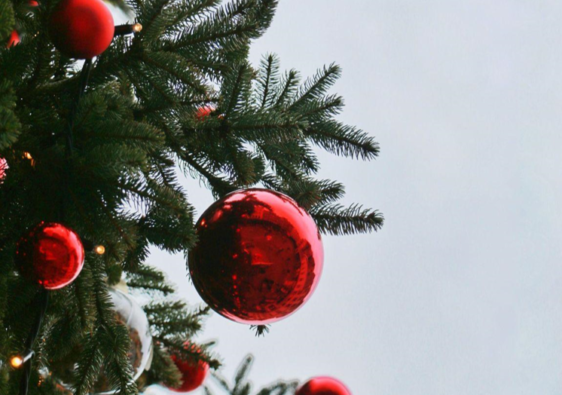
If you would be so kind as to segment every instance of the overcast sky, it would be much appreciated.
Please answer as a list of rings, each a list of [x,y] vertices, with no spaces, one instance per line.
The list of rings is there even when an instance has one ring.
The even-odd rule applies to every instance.
[[[562,218],[560,207],[562,200],[561,118],[562,94],[562,2],[553,0],[282,0],[271,28],[253,47],[252,60],[257,63],[263,53],[279,53],[283,68],[295,68],[310,76],[317,68],[334,61],[343,66],[343,77],[333,91],[345,96],[347,107],[340,119],[374,134],[381,145],[381,155],[375,162],[360,162],[323,155],[321,177],[339,180],[347,185],[346,203],[357,202],[382,210],[387,220],[383,229],[375,234],[324,239],[326,258],[323,276],[312,299],[298,313],[276,324],[265,338],[257,338],[245,327],[216,315],[209,319],[200,340],[219,339],[217,350],[224,358],[226,376],[230,376],[247,351],[257,356],[251,378],[260,386],[281,377],[305,380],[314,375],[331,375],[344,381],[355,395],[391,395],[562,394]],[[169,273],[185,298],[196,304],[201,300],[186,278],[183,257],[154,253],[151,260]],[[211,195],[194,181],[187,183],[190,198],[200,214],[212,201]]]

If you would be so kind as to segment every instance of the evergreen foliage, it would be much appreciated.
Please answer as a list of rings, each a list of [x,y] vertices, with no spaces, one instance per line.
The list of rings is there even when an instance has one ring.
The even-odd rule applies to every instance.
[[[217,384],[227,395],[292,395],[297,388],[298,382],[294,381],[283,381],[281,380],[270,384],[262,388],[256,392],[253,392],[253,384],[247,379],[255,358],[249,353],[244,359],[239,366],[235,374],[234,383],[230,384],[225,378],[218,373],[213,373],[212,377]],[[205,386],[205,395],[214,395],[214,393],[209,386]]]
[[[39,307],[33,302],[38,289],[18,276],[14,262],[16,244],[22,233],[41,221],[61,222],[75,230],[87,244],[106,246],[106,253],[102,257],[89,250],[81,276],[67,288],[52,292],[45,320],[33,347],[35,351],[29,393],[50,395],[68,392],[55,381],[57,367],[71,360],[77,367],[67,382],[76,394],[88,394],[103,368],[109,381],[125,395],[136,394],[140,387],[156,382],[179,384],[180,376],[167,350],[176,350],[188,359],[204,358],[214,369],[221,364],[208,350],[213,344],[201,345],[202,355],[185,350],[182,344],[200,330],[208,308],[192,308],[174,298],[174,290],[158,270],[146,263],[150,245],[172,253],[185,252],[195,244],[194,213],[178,177],[178,171],[203,180],[217,198],[242,187],[261,186],[289,194],[309,211],[323,233],[340,235],[378,230],[384,221],[379,212],[356,205],[345,208],[337,202],[345,193],[342,183],[314,178],[321,165],[314,152],[319,148],[340,156],[372,161],[380,149],[369,134],[335,120],[343,107],[343,98],[327,93],[340,75],[340,68],[332,64],[303,82],[297,70],[282,73],[277,56],[267,54],[256,68],[247,61],[250,42],[263,34],[272,20],[278,0],[130,0],[113,2],[129,9],[144,29],[137,35],[116,37],[109,49],[93,61],[89,82],[81,101],[77,103],[81,80],[80,64],[60,54],[52,45],[47,32],[48,16],[58,0],[42,0],[37,8],[21,0],[0,0],[0,39],[16,28],[23,39],[18,46],[0,49],[0,157],[7,160],[10,168],[0,187],[0,329],[0,394],[17,394],[21,373],[8,365],[9,357],[21,353]],[[145,306],[155,340],[152,368],[135,384],[127,357],[129,338],[126,328],[114,319],[107,290],[124,277],[131,289],[150,295],[152,302]],[[232,386],[215,374],[230,395],[250,395],[251,388],[245,376],[253,359],[247,357]],[[256,395],[281,395],[293,393],[296,384],[281,382],[260,390]],[[210,105],[214,109],[207,117],[196,117],[197,109]],[[69,120],[74,114],[72,146],[68,144]]]

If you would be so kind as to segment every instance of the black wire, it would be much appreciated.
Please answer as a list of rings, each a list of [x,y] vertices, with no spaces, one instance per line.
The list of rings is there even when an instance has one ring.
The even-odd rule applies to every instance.
[[[76,98],[72,103],[70,110],[68,119],[66,136],[67,144],[66,148],[67,158],[67,163],[64,181],[63,198],[61,199],[60,218],[64,223],[65,210],[66,204],[65,204],[71,169],[68,162],[74,151],[74,144],[73,129],[78,107],[80,100],[84,94],[89,78],[92,66],[92,59],[87,59],[84,63],[82,70],[79,77],[79,87]],[[38,335],[47,309],[49,298],[49,290],[41,289],[37,294],[34,300],[34,304],[38,304],[40,307],[34,323],[29,334],[25,344],[25,356],[30,355],[35,340]],[[29,380],[31,373],[32,358],[24,362],[22,376],[20,382],[20,395],[27,395],[29,387]]]
[[[74,144],[73,131],[74,123],[79,103],[85,91],[89,78],[92,66],[92,59],[87,59],[84,63],[79,79],[79,88],[76,99],[72,103],[69,115],[67,127],[67,152],[70,156],[74,150]]]
[[[77,94],[75,100],[73,100],[69,113],[66,131],[66,138],[67,142],[66,149],[66,170],[63,176],[63,181],[62,196],[59,209],[59,217],[61,222],[64,222],[65,218],[65,208],[67,204],[68,193],[67,192],[69,186],[71,175],[71,168],[69,165],[70,158],[74,152],[74,142],[73,129],[78,107],[80,100],[84,94],[89,78],[92,66],[92,59],[87,59],[84,63],[79,78],[78,85],[79,83]]]
[[[39,333],[48,306],[49,298],[49,291],[42,289],[37,292],[37,293],[33,302],[34,305],[39,305],[39,310],[30,332],[25,343],[25,352],[22,357],[29,355],[32,351],[33,345]],[[29,380],[31,373],[32,358],[30,358],[24,362],[22,376],[20,380],[20,395],[27,395],[29,386]]]

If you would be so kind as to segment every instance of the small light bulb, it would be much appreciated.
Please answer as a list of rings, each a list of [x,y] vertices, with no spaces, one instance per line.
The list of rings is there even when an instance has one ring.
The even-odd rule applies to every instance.
[[[95,253],[99,255],[103,255],[104,254],[106,250],[104,246],[102,245],[97,245],[94,249]]]
[[[18,356],[15,356],[11,358],[10,362],[11,366],[17,369],[17,368],[21,367],[24,361],[23,361],[22,357]]]
[[[28,152],[24,152],[24,158],[28,159],[29,160],[33,160],[33,159],[32,155]]]
[[[142,26],[140,23],[135,23],[132,28],[134,33],[139,33],[141,32],[143,27]]]

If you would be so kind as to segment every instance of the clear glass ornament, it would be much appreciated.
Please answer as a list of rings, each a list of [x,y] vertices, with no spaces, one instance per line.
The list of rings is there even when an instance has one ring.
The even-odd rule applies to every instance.
[[[116,315],[116,319],[124,324],[129,329],[130,343],[130,347],[128,355],[134,374],[133,379],[136,381],[149,366],[152,359],[152,337],[148,320],[146,314],[140,305],[131,296],[116,289],[111,289],[109,291]],[[106,395],[115,394],[117,390],[107,388],[108,384],[102,374],[98,380],[94,389],[94,395]]]
[[[134,373],[133,380],[135,381],[141,376],[144,371],[149,369],[152,360],[153,350],[153,341],[147,316],[142,308],[133,297],[128,294],[116,289],[110,289],[109,293],[115,315],[116,320],[126,326],[129,330],[130,346],[128,353],[129,360]],[[52,366],[53,370],[53,376],[57,377],[60,386],[59,391],[69,390],[68,394],[72,394],[72,388],[65,381],[71,378],[76,365],[65,366],[60,364],[59,366]],[[108,395],[118,393],[117,389],[111,387],[103,368],[90,395]]]

